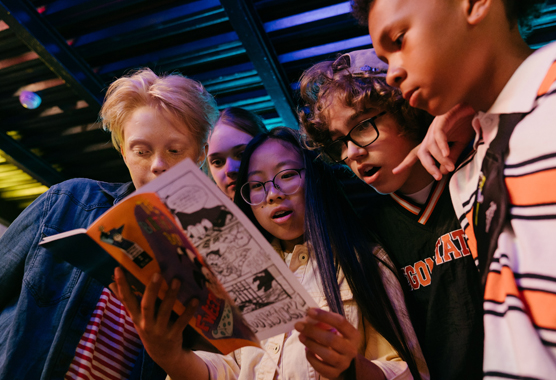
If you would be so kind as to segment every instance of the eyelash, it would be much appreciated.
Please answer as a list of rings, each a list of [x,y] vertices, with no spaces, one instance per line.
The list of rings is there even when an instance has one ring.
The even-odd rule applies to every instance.
[[[210,161],[210,163],[212,166],[219,167],[223,165],[224,161],[220,159],[217,159]]]
[[[395,45],[399,48],[401,48],[402,47],[405,34],[404,33],[400,33],[393,41],[394,45]]]
[[[139,156],[143,156],[147,154],[148,152],[148,150],[142,149],[136,149],[138,150],[134,150],[134,153]]]
[[[149,154],[151,152],[147,149],[134,149],[133,151],[136,155],[141,156],[145,156]],[[174,155],[178,155],[182,154],[183,151],[180,149],[169,149],[168,151],[169,153]]]

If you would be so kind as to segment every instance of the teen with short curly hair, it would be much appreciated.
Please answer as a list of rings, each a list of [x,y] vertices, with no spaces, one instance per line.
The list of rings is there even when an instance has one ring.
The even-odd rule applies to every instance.
[[[301,78],[301,96],[306,106],[299,112],[302,125],[308,137],[307,145],[318,149],[331,160],[345,164],[360,178],[383,196],[372,197],[363,215],[373,230],[377,232],[381,243],[396,265],[406,278],[408,306],[432,379],[475,379],[481,377],[482,363],[482,318],[480,284],[477,271],[458,221],[455,216],[447,189],[447,178],[437,181],[419,164],[404,172],[395,174],[391,172],[421,140],[426,132],[432,118],[427,112],[410,107],[399,90],[387,84],[385,78],[388,66],[378,59],[374,51],[370,49],[344,54],[335,61],[322,62],[307,70]]]

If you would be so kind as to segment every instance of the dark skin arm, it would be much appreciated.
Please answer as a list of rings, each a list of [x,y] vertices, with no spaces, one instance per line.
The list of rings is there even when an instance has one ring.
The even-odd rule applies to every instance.
[[[174,278],[159,308],[155,311],[155,302],[163,281],[161,275],[156,273],[146,288],[142,299],[140,303],[132,292],[126,280],[123,272],[120,268],[116,268],[114,273],[116,282],[111,284],[110,288],[124,305],[131,317],[144,346],[151,358],[165,370],[172,380],[199,379],[209,379],[208,370],[204,361],[193,352],[182,348],[183,331],[193,316],[198,304],[198,300],[194,299],[187,304],[186,311],[174,322],[170,321],[171,312],[180,287],[180,282]]]
[[[401,164],[392,170],[396,174],[409,169],[420,159],[422,165],[436,180],[440,180],[442,176],[454,170],[457,161],[460,155],[473,138],[475,134],[471,124],[475,112],[471,107],[463,105],[457,105],[445,114],[435,118],[429,128],[427,134],[421,143],[411,151]]]

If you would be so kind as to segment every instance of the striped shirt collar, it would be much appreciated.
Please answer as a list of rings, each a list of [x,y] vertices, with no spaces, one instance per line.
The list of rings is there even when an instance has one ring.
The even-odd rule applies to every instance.
[[[425,225],[428,221],[434,210],[436,205],[448,182],[448,176],[444,176],[441,180],[435,183],[425,204],[423,205],[418,204],[407,198],[395,193],[390,194],[391,198],[402,207],[418,217],[418,223]]]

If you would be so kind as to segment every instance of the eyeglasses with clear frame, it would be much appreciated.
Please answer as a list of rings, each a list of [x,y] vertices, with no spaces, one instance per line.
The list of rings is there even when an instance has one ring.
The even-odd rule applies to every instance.
[[[334,161],[338,163],[345,161],[348,157],[347,153],[348,149],[348,141],[350,141],[359,147],[363,148],[370,145],[378,139],[379,133],[376,123],[376,119],[384,115],[387,111],[384,111],[368,119],[363,120],[353,127],[347,135],[334,141],[323,148],[324,152]]]
[[[272,180],[263,182],[257,181],[249,181],[241,186],[240,193],[245,202],[251,205],[259,205],[266,199],[268,192],[266,184],[271,183],[274,187],[276,189],[286,195],[291,195],[298,191],[303,182],[303,178],[301,177],[301,173],[305,168],[299,169],[288,169],[280,171],[274,176]]]

